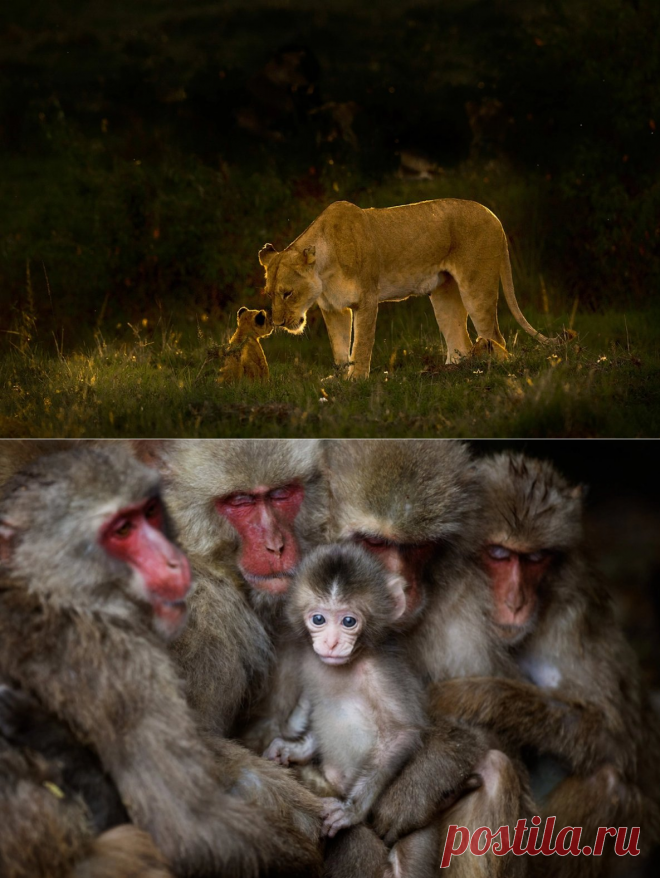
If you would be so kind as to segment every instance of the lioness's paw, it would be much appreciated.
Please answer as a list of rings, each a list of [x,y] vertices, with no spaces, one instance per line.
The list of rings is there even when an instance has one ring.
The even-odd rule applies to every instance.
[[[365,379],[369,377],[369,370],[361,369],[353,365],[348,368],[345,376],[347,380],[358,380]]]
[[[508,359],[509,355],[504,346],[491,339],[487,339],[482,337],[478,337],[470,352],[470,356],[488,356],[500,360]]]

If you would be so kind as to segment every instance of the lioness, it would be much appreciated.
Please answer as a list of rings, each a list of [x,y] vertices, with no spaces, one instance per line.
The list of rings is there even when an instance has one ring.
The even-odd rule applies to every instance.
[[[481,203],[456,199],[439,199],[382,209],[362,209],[347,201],[334,202],[281,253],[267,243],[258,255],[266,274],[266,292],[272,299],[272,323],[296,334],[303,330],[308,309],[317,301],[327,326],[336,365],[346,368],[347,378],[368,377],[380,301],[400,301],[414,295],[428,295],[447,345],[447,363],[454,362],[471,352],[471,342],[466,323],[469,314],[480,337],[506,347],[498,326],[497,307],[500,277],[508,306],[520,326],[542,343],[558,343],[560,339],[548,339],[533,329],[522,314],[515,297],[506,237],[499,219]]]

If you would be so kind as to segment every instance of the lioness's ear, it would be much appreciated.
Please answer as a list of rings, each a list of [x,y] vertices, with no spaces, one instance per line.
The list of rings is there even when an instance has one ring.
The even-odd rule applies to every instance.
[[[315,254],[315,246],[304,249],[302,254],[304,262],[308,265],[310,265],[314,263],[316,259]]]
[[[265,268],[272,257],[272,255],[278,252],[274,246],[270,243],[266,243],[263,248],[259,252],[258,257],[261,265]]]
[[[237,314],[237,323],[240,322],[240,318],[242,314],[248,310],[245,306],[243,306],[238,309]]]

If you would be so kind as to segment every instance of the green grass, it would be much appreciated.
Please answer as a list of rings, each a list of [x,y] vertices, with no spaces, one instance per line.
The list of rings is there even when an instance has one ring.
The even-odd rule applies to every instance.
[[[660,351],[655,330],[660,314],[638,312],[576,315],[575,325],[580,337],[571,343],[549,351],[518,330],[509,315],[502,314],[503,329],[511,355],[507,361],[469,360],[457,366],[444,366],[444,351],[429,303],[422,299],[381,306],[370,379],[352,384],[334,376],[328,338],[318,310],[313,311],[303,338],[277,333],[263,343],[271,367],[271,382],[224,386],[216,383],[218,360],[205,362],[210,343],[227,339],[232,326],[190,317],[184,330],[175,330],[163,320],[116,329],[112,341],[99,334],[87,350],[52,356],[17,334],[10,352],[0,362],[0,379],[4,391],[0,405],[0,430],[4,436],[335,436],[339,437],[656,436],[660,434]],[[528,316],[542,331],[568,324],[568,316],[550,321],[531,311]]]

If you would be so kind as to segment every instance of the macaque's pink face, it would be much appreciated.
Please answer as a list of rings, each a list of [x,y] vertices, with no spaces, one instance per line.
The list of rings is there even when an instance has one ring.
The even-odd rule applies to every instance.
[[[308,610],[305,616],[305,623],[311,636],[314,650],[324,663],[332,665],[342,665],[351,661],[353,650],[363,626],[363,621],[360,615],[349,607],[331,604],[315,606]]]
[[[551,553],[544,551],[523,552],[502,544],[492,544],[485,547],[482,552],[482,563],[490,579],[495,608],[495,620],[504,639],[514,641],[526,633],[533,624],[536,617],[538,606],[538,592],[552,557]]]
[[[187,612],[185,600],[191,585],[190,569],[187,558],[163,533],[164,521],[162,506],[157,498],[151,498],[143,503],[121,509],[107,522],[103,525],[99,533],[99,542],[110,555],[128,564],[133,571],[132,586],[138,597],[149,602],[152,606],[158,627],[166,636],[173,636],[185,622]]]
[[[304,498],[304,489],[301,485],[295,483],[276,487],[258,487],[250,492],[238,492],[216,500],[216,508],[219,514],[227,519],[239,534],[241,541],[238,565],[247,582],[254,588],[276,594],[281,594],[287,591],[300,555],[294,528],[296,518]]]
[[[389,572],[401,576],[406,582],[407,586],[405,594],[406,604],[405,616],[410,615],[419,609],[423,599],[422,578],[424,567],[435,549],[435,543],[409,544],[398,543],[376,536],[360,535],[355,538],[365,549],[375,555]]]

